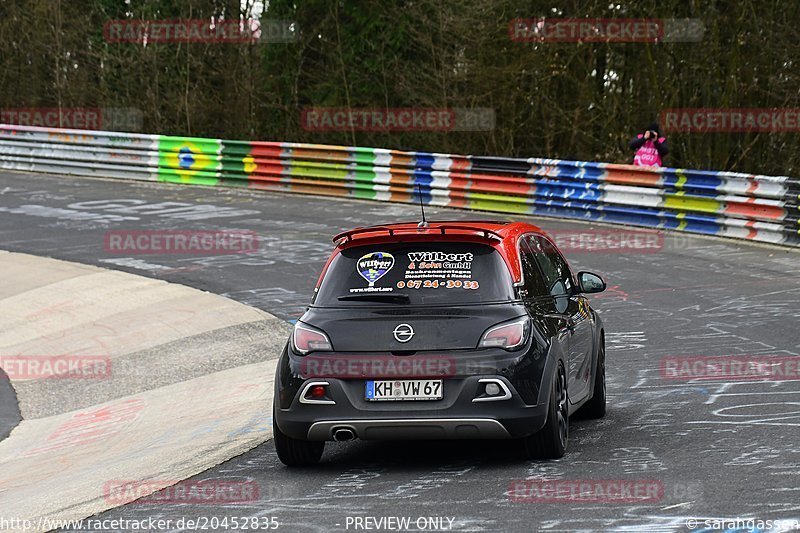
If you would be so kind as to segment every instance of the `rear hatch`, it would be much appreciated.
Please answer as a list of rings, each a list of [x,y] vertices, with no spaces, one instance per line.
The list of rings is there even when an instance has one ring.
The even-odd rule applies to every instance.
[[[524,314],[524,307],[514,303],[513,284],[506,265],[499,253],[492,247],[479,242],[387,243],[376,245],[351,247],[344,250],[331,262],[310,309],[301,320],[322,330],[329,336],[334,352],[384,352],[407,353],[436,350],[475,349],[484,331],[495,324]]]

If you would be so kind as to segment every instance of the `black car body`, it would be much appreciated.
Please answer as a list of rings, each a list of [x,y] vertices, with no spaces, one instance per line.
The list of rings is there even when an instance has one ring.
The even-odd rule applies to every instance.
[[[561,457],[566,450],[570,415],[580,409],[591,418],[605,414],[605,360],[603,324],[583,294],[605,290],[605,281],[590,272],[574,273],[547,235],[538,226],[522,223],[482,222],[433,222],[422,227],[409,223],[358,229],[335,236],[336,247],[320,277],[311,306],[299,320],[278,362],[274,403],[274,434],[279,457],[287,465],[313,464],[320,459],[325,441],[356,439],[518,438],[525,457]]]

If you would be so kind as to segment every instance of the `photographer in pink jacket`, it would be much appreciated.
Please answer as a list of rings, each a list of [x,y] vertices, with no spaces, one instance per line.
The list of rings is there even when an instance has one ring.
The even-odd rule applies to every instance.
[[[668,154],[669,150],[667,142],[665,137],[661,137],[659,127],[657,123],[651,123],[644,132],[639,134],[633,139],[629,143],[630,148],[636,150],[633,164],[639,166],[662,166],[662,158]]]

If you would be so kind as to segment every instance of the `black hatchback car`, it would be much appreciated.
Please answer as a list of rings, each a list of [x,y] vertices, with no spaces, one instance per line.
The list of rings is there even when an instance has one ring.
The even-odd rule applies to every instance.
[[[589,272],[573,273],[558,249],[540,228],[522,222],[454,222],[408,223],[360,228],[335,236],[335,248],[318,281],[312,303],[298,322],[279,360],[275,385],[273,437],[279,458],[285,465],[296,466],[318,463],[326,442],[359,439],[404,439],[487,438],[518,439],[523,457],[558,458],[567,450],[570,415],[579,410],[589,418],[603,417],[606,409],[604,332],[602,322],[583,294],[604,291],[606,284],[600,276]]]

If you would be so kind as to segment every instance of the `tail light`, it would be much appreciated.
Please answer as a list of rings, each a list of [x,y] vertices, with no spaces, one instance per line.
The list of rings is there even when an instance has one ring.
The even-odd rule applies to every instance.
[[[478,348],[498,347],[510,351],[518,348],[526,343],[529,330],[529,321],[527,316],[510,322],[502,323],[488,329],[483,335]]]
[[[293,333],[293,346],[296,351],[303,355],[316,351],[332,351],[332,346],[329,339],[325,333],[320,330],[299,322],[295,326]]]

